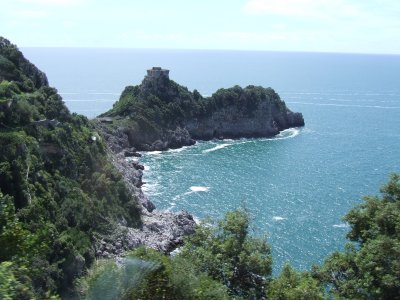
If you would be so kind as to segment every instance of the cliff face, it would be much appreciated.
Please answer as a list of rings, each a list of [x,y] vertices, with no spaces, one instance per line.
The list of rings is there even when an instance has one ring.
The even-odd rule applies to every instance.
[[[210,97],[204,98],[195,89],[193,92],[169,79],[168,75],[156,72],[157,76],[146,76],[140,85],[126,87],[119,100],[110,111],[102,115],[102,117],[111,117],[111,122],[98,125],[110,133],[114,131],[124,132],[128,137],[129,145],[139,150],[164,150],[170,148],[176,148],[186,145],[192,145],[195,139],[207,140],[215,138],[270,137],[276,135],[282,130],[292,127],[304,126],[304,120],[301,113],[295,113],[289,110],[279,96],[273,89],[254,86],[243,88],[236,86],[229,89],[220,89]]]
[[[185,127],[194,139],[208,140],[215,138],[237,138],[268,137],[276,135],[282,130],[292,127],[304,126],[304,122],[301,113],[294,113],[284,107],[283,111],[278,108],[270,101],[262,101],[250,115],[243,112],[241,108],[235,105],[231,105],[215,110],[210,116],[188,120],[185,123]]]

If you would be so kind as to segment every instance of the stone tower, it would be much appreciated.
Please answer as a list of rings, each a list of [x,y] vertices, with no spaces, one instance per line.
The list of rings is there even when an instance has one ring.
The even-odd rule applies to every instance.
[[[169,79],[169,70],[165,69],[163,69],[160,67],[154,67],[151,69],[147,70],[147,76],[144,78],[149,79],[154,79],[165,78]]]

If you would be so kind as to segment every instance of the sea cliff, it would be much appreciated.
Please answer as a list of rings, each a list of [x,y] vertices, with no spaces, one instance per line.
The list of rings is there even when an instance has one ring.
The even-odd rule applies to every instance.
[[[210,97],[203,97],[196,89],[192,92],[170,79],[168,70],[154,68],[150,69],[140,85],[126,87],[121,96],[111,110],[101,115],[97,120],[99,127],[109,141],[110,147],[119,149],[131,147],[137,150],[149,151],[180,147],[194,144],[195,140],[204,140],[230,138],[272,137],[287,128],[304,126],[304,120],[302,114],[293,112],[288,109],[285,103],[272,88],[265,88],[258,86],[248,86],[244,88],[237,86],[227,89],[220,89]]]

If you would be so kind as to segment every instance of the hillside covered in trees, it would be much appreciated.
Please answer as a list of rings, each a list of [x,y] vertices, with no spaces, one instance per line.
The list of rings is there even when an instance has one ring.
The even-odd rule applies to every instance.
[[[93,236],[111,230],[116,222],[124,220],[131,226],[139,226],[141,222],[139,209],[135,198],[129,193],[122,180],[122,176],[114,169],[107,157],[106,145],[86,117],[70,113],[55,89],[48,86],[46,75],[24,58],[21,52],[6,39],[0,37],[0,246],[0,287],[0,293],[4,292],[4,283],[14,290],[15,299],[43,298],[47,295],[63,292],[72,286],[73,279],[81,274],[94,260],[95,256],[92,245]]]

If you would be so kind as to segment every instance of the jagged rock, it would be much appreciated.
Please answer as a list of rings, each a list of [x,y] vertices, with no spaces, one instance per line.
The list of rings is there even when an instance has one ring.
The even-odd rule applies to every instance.
[[[140,229],[130,228],[122,226],[119,226],[119,235],[108,241],[106,245],[103,244],[104,241],[99,241],[98,244],[104,247],[102,251],[100,250],[95,253],[99,257],[115,257],[122,254],[122,244],[124,250],[131,250],[141,245],[143,245],[167,253],[171,252],[177,247],[182,244],[184,236],[194,233],[195,222],[190,214],[184,211],[176,213],[154,211],[151,213],[144,213],[143,218],[144,226]]]
[[[132,166],[137,170],[142,170],[142,171],[144,170],[144,166],[135,161],[132,161]]]

